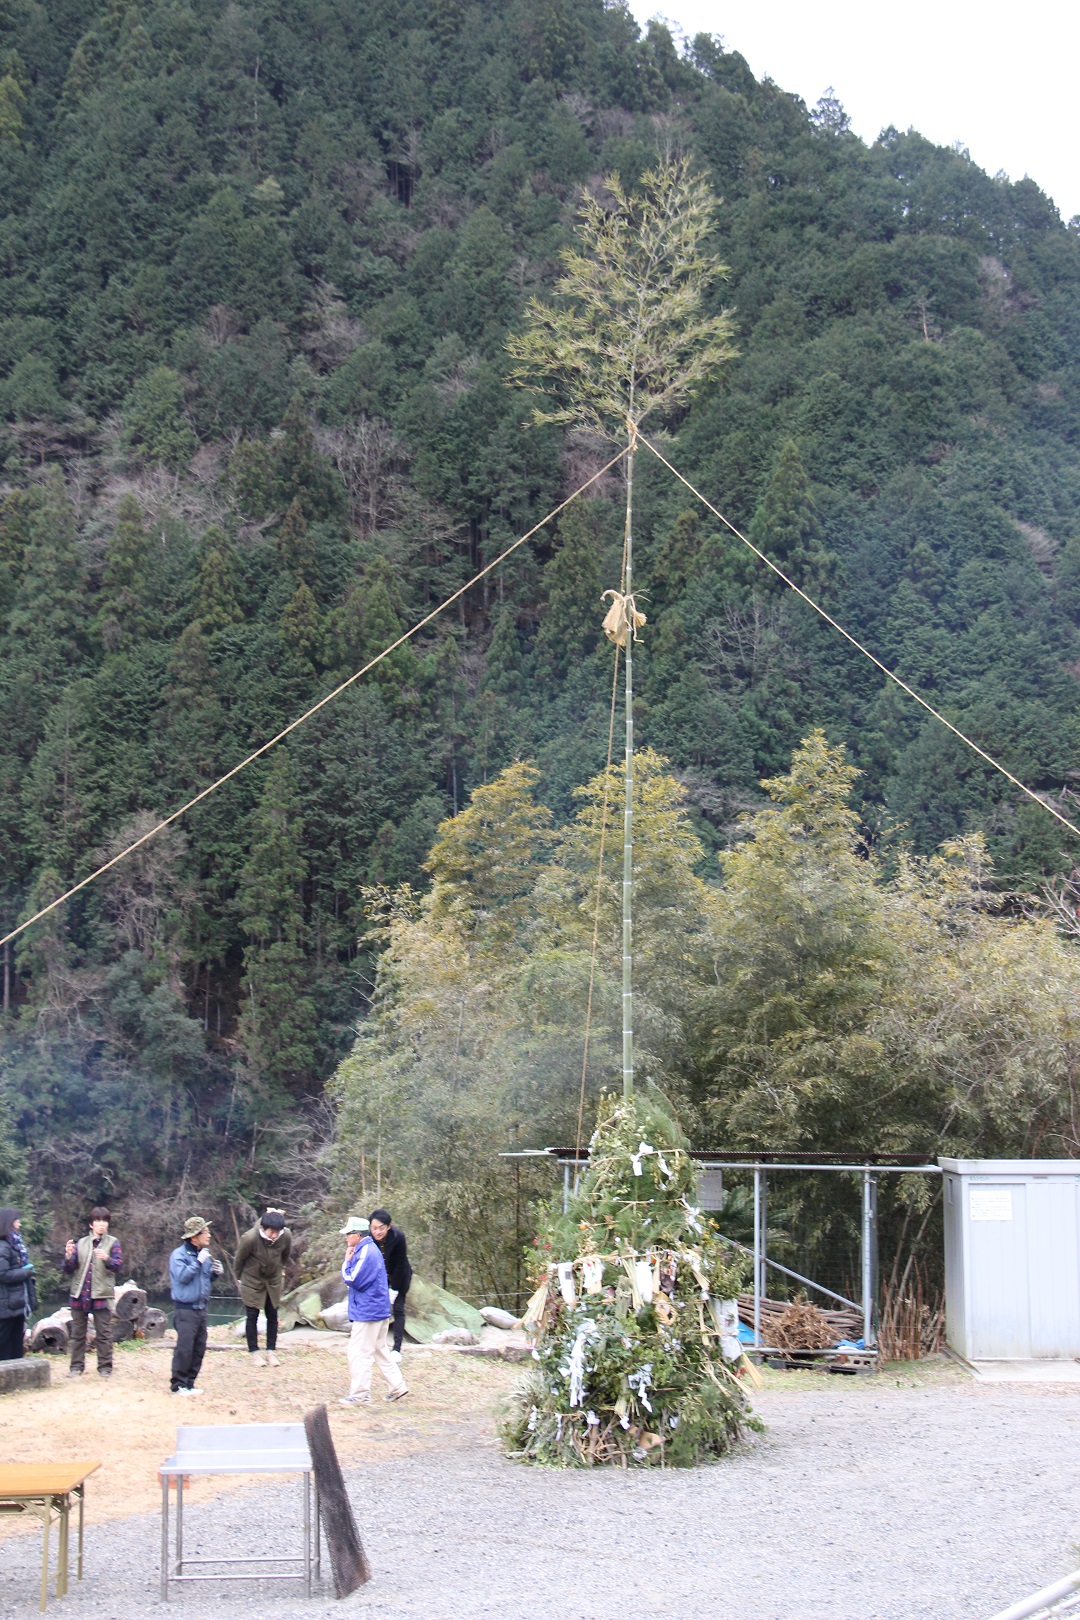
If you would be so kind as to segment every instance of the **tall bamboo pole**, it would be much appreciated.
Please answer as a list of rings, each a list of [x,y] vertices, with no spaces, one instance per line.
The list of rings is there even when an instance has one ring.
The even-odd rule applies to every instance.
[[[623,1093],[626,1100],[632,1096],[634,1071],[633,1034],[632,931],[633,829],[633,763],[634,759],[632,658],[633,620],[632,611],[628,616],[625,658],[625,770],[622,925],[623,931],[622,984],[623,1038]],[[633,591],[632,556],[633,483],[636,442],[636,427],[630,418],[630,445],[626,463],[627,490],[624,547],[624,595],[629,598]]]

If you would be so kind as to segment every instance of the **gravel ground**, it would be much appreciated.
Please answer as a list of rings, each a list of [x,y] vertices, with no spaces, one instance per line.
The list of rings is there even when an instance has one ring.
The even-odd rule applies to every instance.
[[[348,1470],[347,1478],[375,1578],[343,1603],[325,1592],[308,1603],[290,1583],[178,1588],[168,1607],[181,1620],[343,1616],[436,1620],[525,1612],[534,1620],[617,1620],[631,1605],[659,1615],[736,1617],[755,1620],[979,1620],[1080,1563],[1080,1389],[983,1385],[949,1380],[915,1387],[881,1378],[853,1381],[793,1375],[773,1382],[756,1402],[769,1430],[724,1464],[695,1471],[560,1473],[524,1468],[503,1460],[493,1441],[465,1443]],[[70,1620],[140,1620],[157,1607],[158,1518],[143,1514],[89,1530],[85,1583],[73,1583],[61,1611]],[[186,1510],[187,1551],[240,1554],[299,1540],[299,1487],[265,1485]],[[0,1616],[36,1613],[39,1539],[21,1536],[3,1546]]]

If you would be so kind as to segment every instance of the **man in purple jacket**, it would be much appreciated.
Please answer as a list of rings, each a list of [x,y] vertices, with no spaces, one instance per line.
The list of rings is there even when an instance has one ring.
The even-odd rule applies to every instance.
[[[341,1230],[346,1242],[347,1251],[341,1270],[342,1277],[348,1287],[348,1313],[351,1327],[348,1351],[350,1391],[340,1404],[369,1404],[373,1363],[377,1364],[389,1387],[385,1400],[397,1401],[408,1393],[399,1365],[387,1350],[386,1331],[392,1313],[385,1264],[378,1247],[370,1236],[369,1221],[352,1215]]]

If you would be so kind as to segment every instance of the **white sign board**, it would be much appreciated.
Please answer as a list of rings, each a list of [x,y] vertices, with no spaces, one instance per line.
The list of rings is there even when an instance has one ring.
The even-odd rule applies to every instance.
[[[970,1216],[973,1221],[1011,1221],[1013,1217],[1012,1187],[974,1186],[970,1186]]]

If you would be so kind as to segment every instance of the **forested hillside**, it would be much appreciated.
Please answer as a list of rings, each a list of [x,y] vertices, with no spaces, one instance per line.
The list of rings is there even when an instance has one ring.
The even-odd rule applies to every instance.
[[[1080,240],[1033,183],[989,179],[963,154],[890,129],[868,150],[831,100],[810,111],[705,36],[681,55],[666,30],[594,0],[290,0],[282,5],[0,0],[0,838],[0,920],[9,928],[244,756],[465,580],[608,459],[602,445],[532,425],[529,395],[506,385],[505,338],[556,276],[581,189],[616,171],[629,186],[662,147],[689,151],[723,199],[714,238],[741,353],[667,438],[672,460],[843,623],[1032,787],[1071,802],[1080,773]],[[328,1177],[326,1086],[369,1004],[378,940],[368,936],[365,888],[427,883],[423,865],[441,822],[514,759],[533,759],[555,829],[573,817],[573,792],[604,765],[611,672],[598,596],[618,579],[619,486],[612,476],[419,637],[170,831],[5,950],[0,1175],[60,1230],[87,1198],[106,1198],[145,1239],[190,1199],[321,1201]],[[737,821],[815,725],[860,769],[861,816],[884,861],[904,839],[920,855],[981,829],[1005,890],[1032,889],[1075,862],[1058,826],[923,714],[788,595],[645,455],[636,546],[650,624],[637,666],[639,738],[668,759],[687,793],[703,878],[715,885]]]

